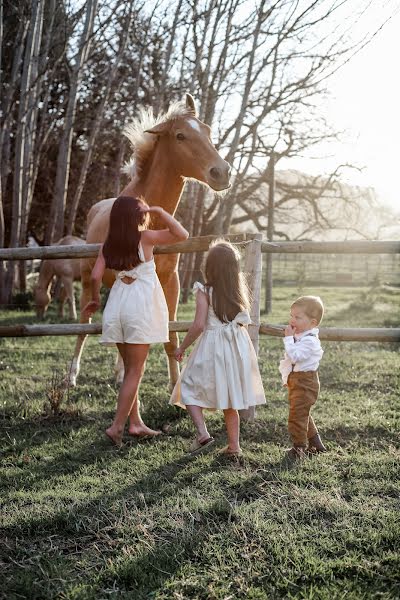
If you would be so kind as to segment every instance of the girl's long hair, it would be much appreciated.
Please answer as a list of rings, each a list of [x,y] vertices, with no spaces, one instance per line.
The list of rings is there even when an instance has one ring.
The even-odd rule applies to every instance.
[[[249,310],[250,303],[249,296],[249,291],[243,274],[240,269],[240,254],[238,250],[227,241],[217,240],[210,248],[206,259],[205,268],[205,273],[206,287],[212,288],[212,305],[215,313],[219,320],[223,322],[228,322],[233,320],[238,313],[244,310]]]
[[[111,209],[108,234],[103,246],[103,254],[105,261],[106,267],[112,269],[120,271],[121,270],[133,268],[142,262],[139,256],[139,245],[141,234],[140,228],[143,229],[147,219],[146,213],[140,211],[141,203],[139,199],[133,197],[123,196],[119,196],[115,201]]]

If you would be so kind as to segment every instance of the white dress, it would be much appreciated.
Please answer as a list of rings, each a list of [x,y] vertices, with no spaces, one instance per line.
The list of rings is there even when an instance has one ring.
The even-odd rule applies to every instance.
[[[255,351],[247,330],[245,326],[251,323],[248,311],[244,311],[237,314],[234,320],[228,323],[222,323],[215,314],[211,301],[212,290],[210,290],[208,314],[205,329],[193,349],[174,389],[169,403],[183,408],[187,405],[193,405],[212,410],[219,409],[246,409],[250,406],[265,404],[265,396]],[[207,293],[206,288],[200,283],[196,282],[193,288],[195,292],[201,291]]]
[[[102,336],[99,343],[109,346],[119,343],[143,344],[167,342],[169,340],[168,333],[168,309],[163,291],[156,272],[154,258],[145,262],[142,246],[139,241],[139,258],[143,261],[133,269],[117,272],[115,281],[111,289],[103,314]],[[125,283],[121,280],[125,277],[129,277],[135,279],[130,283]]]

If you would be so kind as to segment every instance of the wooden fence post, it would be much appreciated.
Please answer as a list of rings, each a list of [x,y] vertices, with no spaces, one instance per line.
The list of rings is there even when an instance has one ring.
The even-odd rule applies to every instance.
[[[268,212],[267,235],[267,240],[272,242],[274,233],[274,212],[275,190],[275,155],[272,151],[269,161],[268,168],[269,176],[268,183]],[[272,266],[273,257],[271,253],[267,253],[266,258],[265,296],[265,310],[266,314],[270,313],[272,309],[272,297],[273,275],[273,264]]]
[[[261,248],[262,234],[254,234],[250,242],[247,243],[245,253],[244,269],[251,295],[251,300],[250,315],[252,323],[248,328],[250,338],[253,344],[255,351],[258,357],[259,343],[260,311],[260,305],[262,270],[262,257]],[[245,421],[253,422],[255,418],[255,407],[253,406],[248,409],[239,411],[241,419]]]

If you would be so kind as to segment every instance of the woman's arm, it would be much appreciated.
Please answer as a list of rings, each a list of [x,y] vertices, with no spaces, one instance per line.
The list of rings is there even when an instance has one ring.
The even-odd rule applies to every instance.
[[[100,306],[100,291],[103,277],[105,269],[105,262],[102,250],[102,246],[100,250],[95,264],[91,273],[91,284],[92,298],[90,302],[84,307],[83,312],[86,316],[90,317],[93,313],[97,311]]]
[[[146,230],[142,232],[142,241],[150,245],[166,245],[175,243],[186,240],[189,235],[188,231],[171,215],[161,207],[157,206],[153,206],[151,207],[146,207],[145,212],[155,213],[163,220],[168,229],[160,230]]]
[[[174,354],[177,361],[181,361],[187,348],[200,336],[203,331],[206,324],[208,312],[209,303],[207,294],[199,290],[196,297],[196,311],[194,320],[181,344],[176,350]]]

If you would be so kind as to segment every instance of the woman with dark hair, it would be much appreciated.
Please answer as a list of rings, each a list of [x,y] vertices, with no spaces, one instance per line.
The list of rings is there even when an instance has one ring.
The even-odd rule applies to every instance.
[[[111,210],[108,236],[100,251],[91,275],[92,287],[92,299],[83,310],[89,317],[100,307],[100,291],[103,275],[106,268],[113,269],[116,275],[103,315],[103,323],[101,343],[105,345],[117,345],[123,361],[125,370],[123,381],[119,392],[117,410],[113,423],[106,431],[106,435],[119,447],[122,443],[122,437],[128,415],[130,420],[129,431],[130,435],[156,435],[160,433],[147,427],[142,421],[139,410],[138,389],[144,370],[150,343],[168,342],[168,310],[163,291],[156,273],[152,247],[156,245],[169,245],[187,239],[188,233],[176,219],[159,206],[149,206],[136,198],[121,196],[116,199]],[[147,225],[149,212],[155,214],[164,221],[167,229],[159,230],[148,230]]]

